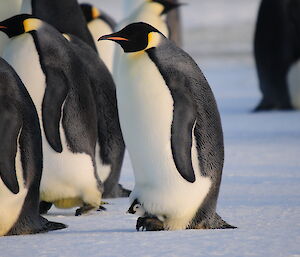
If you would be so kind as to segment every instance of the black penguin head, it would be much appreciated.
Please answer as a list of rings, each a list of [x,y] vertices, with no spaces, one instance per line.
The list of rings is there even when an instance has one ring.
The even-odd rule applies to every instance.
[[[182,5],[184,5],[180,3],[176,3],[172,1],[168,0],[150,0],[150,2],[157,3],[161,4],[163,7],[163,12],[162,10],[161,15],[165,14],[172,10],[173,9],[177,8]]]
[[[35,17],[35,16],[27,14],[20,14],[7,19],[1,22],[0,23],[0,31],[6,33],[9,38],[20,35],[27,32],[35,30],[41,25],[42,21]]]
[[[123,48],[124,52],[136,52],[149,49],[150,48],[155,47],[159,44],[159,39],[163,36],[159,31],[150,25],[142,22],[134,23],[128,25],[124,28],[118,32],[107,35],[102,36],[97,40],[111,40],[117,43]]]
[[[133,214],[137,214],[135,213],[142,215],[143,215],[145,211],[144,210],[142,206],[138,200],[136,199],[135,199],[128,210],[127,213]]]
[[[89,22],[99,17],[100,17],[101,13],[100,13],[99,9],[98,9],[95,7],[87,3],[82,3],[84,4],[80,4],[80,6],[85,17],[87,22]]]

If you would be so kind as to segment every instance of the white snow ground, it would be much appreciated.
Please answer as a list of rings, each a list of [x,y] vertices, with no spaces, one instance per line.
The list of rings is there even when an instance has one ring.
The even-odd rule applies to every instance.
[[[46,234],[24,236],[4,237],[0,238],[0,257],[39,256],[67,257],[86,256],[90,257],[99,256],[224,256],[232,257],[251,256],[267,256],[300,257],[300,121],[300,112],[274,112],[254,114],[250,112],[258,102],[260,97],[251,52],[251,43],[254,23],[259,0],[185,0],[189,5],[182,8],[183,12],[185,35],[185,49],[195,58],[205,74],[216,96],[222,118],[225,140],[225,165],[217,212],[228,222],[239,227],[235,230],[194,230],[170,232],[135,232],[136,217],[125,213],[128,207],[128,199],[109,200],[106,212],[95,212],[83,217],[73,217],[74,210],[51,210],[47,218],[51,220],[63,222],[69,225],[67,229]],[[121,14],[118,0],[106,1],[94,0],[96,4],[119,18]],[[123,185],[132,188],[134,183],[130,161],[126,155],[121,181]]]

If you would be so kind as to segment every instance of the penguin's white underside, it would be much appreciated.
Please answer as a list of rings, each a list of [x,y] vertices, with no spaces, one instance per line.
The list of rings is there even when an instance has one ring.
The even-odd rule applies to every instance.
[[[23,176],[23,172],[21,160],[20,155],[20,150],[17,146],[17,152],[15,160],[16,172],[18,182],[19,186],[19,192],[16,194],[13,193],[6,187],[1,178],[0,179],[0,221],[1,219],[0,226],[0,236],[6,234],[15,223],[19,217],[19,215],[22,209],[28,190],[25,186]],[[21,129],[18,137],[17,142],[19,142],[20,132],[23,130]]]
[[[100,19],[95,19],[88,23],[88,27],[90,32],[92,35],[97,48],[99,54],[101,58],[106,65],[108,69],[112,72],[113,64],[113,56],[115,45],[113,42],[107,41],[97,41],[99,37],[113,32],[109,25]]]
[[[101,194],[99,191],[94,174],[94,169],[92,160],[90,156],[84,153],[74,153],[69,150],[66,140],[64,131],[60,121],[60,133],[63,149],[63,153],[58,153],[53,150],[49,144],[45,136],[44,130],[42,128],[43,153],[44,157],[43,172],[40,189],[41,193],[41,200],[52,202],[66,198],[79,198],[84,202],[96,206],[100,205]],[[11,40],[4,52],[4,59],[13,66],[25,85],[36,107],[39,118],[40,124],[42,124],[42,102],[45,91],[45,76],[41,68],[37,51],[32,36],[26,33]]]
[[[295,108],[300,109],[300,61],[298,61],[291,66],[289,71],[287,81],[288,79],[288,89],[292,105]]]
[[[211,180],[207,177],[201,176],[195,139],[193,134],[192,159],[192,163],[196,178],[196,182],[192,183],[185,180],[177,170],[173,159],[171,147],[171,128],[173,117],[173,100],[169,89],[154,63],[149,58],[146,52],[141,52],[126,54],[123,53],[120,59],[116,84],[117,86],[117,95],[121,126],[123,134],[132,162],[135,174],[135,187],[130,197],[132,201],[137,198],[148,213],[168,217],[164,222],[167,229],[185,229],[193,218],[208,192],[211,185]]]

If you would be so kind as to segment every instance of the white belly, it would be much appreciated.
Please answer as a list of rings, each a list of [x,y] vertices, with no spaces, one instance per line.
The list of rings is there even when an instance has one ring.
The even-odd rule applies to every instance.
[[[288,75],[288,81],[289,93],[291,101],[292,106],[297,109],[300,109],[300,61],[297,61],[290,69]]]
[[[97,41],[100,36],[109,34],[113,32],[109,26],[103,21],[99,19],[94,19],[96,20],[91,21],[88,25],[89,30],[91,33],[97,48],[99,55],[103,61],[106,65],[110,72],[112,72],[113,60],[113,55],[114,51],[115,43],[107,40]]]
[[[92,160],[89,155],[82,153],[72,153],[68,148],[64,131],[60,123],[60,132],[63,149],[63,153],[58,153],[53,150],[49,144],[45,136],[44,130],[42,129],[43,153],[44,160],[43,165],[43,172],[40,189],[41,195],[41,200],[52,202],[62,199],[69,198],[80,198],[85,202],[95,206],[99,206],[101,199],[101,193],[99,192],[94,174],[94,169]],[[5,48],[4,57],[14,68],[25,85],[36,107],[38,114],[40,123],[42,128],[42,102],[45,90],[45,77],[40,65],[39,59],[32,36],[28,34],[24,34],[11,40],[10,44]]]
[[[139,53],[132,54],[122,54],[120,62],[119,71],[116,82],[117,88],[117,97],[121,126],[125,142],[130,155],[134,171],[135,179],[135,187],[131,195],[132,199],[138,198],[143,205],[146,211],[156,215],[167,215],[166,227],[170,229],[184,229],[193,217],[210,188],[211,183],[208,178],[201,177],[197,157],[195,146],[193,146],[192,154],[193,166],[196,174],[196,182],[192,183],[187,182],[178,172],[174,163],[171,148],[171,126],[173,118],[173,101],[170,92],[163,79],[153,62],[149,59],[147,54]]]
[[[10,230],[17,220],[19,216],[25,200],[28,191],[24,184],[23,175],[23,171],[20,156],[19,146],[16,154],[15,163],[17,176],[19,187],[19,194],[14,194],[6,187],[1,178],[0,179],[0,236],[5,235]]]

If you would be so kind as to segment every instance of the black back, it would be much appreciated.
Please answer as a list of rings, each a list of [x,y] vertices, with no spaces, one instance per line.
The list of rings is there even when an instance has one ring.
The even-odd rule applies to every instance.
[[[118,185],[124,155],[125,147],[120,127],[117,106],[115,84],[109,71],[103,62],[95,52],[86,44],[78,38],[74,36],[70,36],[71,40],[70,44],[78,56],[79,56],[83,66],[88,70],[88,74],[91,84],[94,100],[96,104],[97,112],[98,136],[98,142],[100,146],[100,156],[96,156],[96,158],[100,158],[104,164],[111,165],[111,172],[104,184],[104,197],[113,197],[112,193]]]
[[[50,24],[63,33],[69,33],[75,35],[80,38],[92,47],[96,51],[96,47],[93,39],[87,27],[87,24],[85,18],[77,1],[78,0],[32,0],[32,14],[37,17],[45,21]]]
[[[21,80],[13,69],[0,57],[0,135],[1,139],[0,150],[0,177],[8,188],[15,194],[19,192],[19,186],[17,180],[15,166],[15,160],[17,149],[19,146],[25,186],[28,190],[19,218],[11,229],[7,234],[23,234],[34,233],[56,229],[65,228],[64,224],[48,222],[47,220],[39,216],[39,189],[42,172],[42,142],[38,116],[33,103]]]
[[[39,30],[32,33],[38,52],[42,69],[46,76],[46,87],[42,109],[43,125],[46,136],[49,143],[55,151],[61,152],[62,148],[59,130],[60,119],[62,118],[62,124],[65,132],[69,150],[75,153],[88,153],[94,160],[94,153],[97,136],[97,117],[95,104],[90,85],[90,81],[86,71],[77,56],[71,48],[68,41],[55,29],[47,24],[44,24]]]
[[[256,110],[277,109],[292,109],[287,83],[287,74],[290,67],[296,60],[300,58],[300,46],[299,41],[300,35],[295,20],[300,16],[299,9],[299,0],[262,0],[258,15],[256,27],[254,46],[256,65],[259,81],[261,91],[263,95],[263,98]]]
[[[220,118],[216,103],[212,92],[209,85],[198,66],[189,55],[182,50],[176,47],[170,40],[164,39],[158,47],[147,50],[149,56],[158,68],[165,81],[172,95],[174,102],[174,111],[171,132],[171,143],[173,156],[177,169],[183,178],[192,183],[195,181],[195,174],[192,165],[191,155],[192,137],[192,130],[195,125],[194,134],[196,141],[200,171],[202,176],[209,177],[212,181],[212,185],[209,194],[204,202],[203,206],[199,209],[202,213],[206,213],[206,216],[198,214],[196,216],[202,219],[215,214],[216,205],[222,173],[224,157],[223,135]]]

